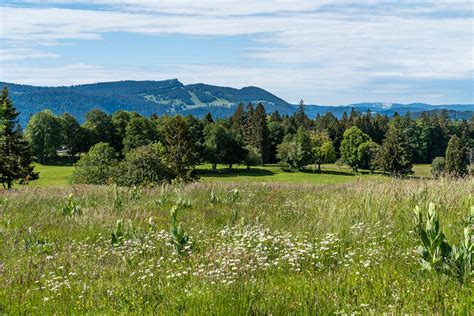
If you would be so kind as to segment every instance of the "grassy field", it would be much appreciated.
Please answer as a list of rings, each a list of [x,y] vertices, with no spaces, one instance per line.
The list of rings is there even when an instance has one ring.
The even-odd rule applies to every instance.
[[[255,167],[250,170],[243,166],[234,166],[231,171],[225,166],[219,166],[218,172],[211,172],[211,164],[204,164],[197,167],[202,182],[262,182],[321,184],[329,184],[346,183],[359,180],[368,176],[373,180],[387,179],[380,175],[371,175],[366,172],[359,173],[355,173],[347,167],[330,164],[322,165],[322,173],[314,172],[310,168],[305,172],[285,172],[275,165],[271,165],[263,167]],[[30,186],[61,186],[69,184],[69,179],[74,169],[71,165],[47,165],[35,164],[35,170],[39,172],[40,178],[30,182]],[[414,176],[419,177],[429,177],[430,173],[430,165],[414,165]]]
[[[422,270],[414,249],[421,243],[413,230],[413,210],[416,205],[426,209],[430,201],[436,204],[448,240],[457,241],[461,239],[466,217],[473,204],[474,179],[433,181],[419,179],[374,181],[372,176],[347,176],[350,182],[316,185],[303,180],[298,184],[284,181],[290,176],[277,174],[259,177],[247,174],[220,182],[210,181],[221,178],[204,176],[204,181],[183,186],[165,186],[152,189],[116,189],[104,186],[30,186],[18,190],[0,191],[0,313],[11,314],[141,313],[172,314],[215,314],[230,315],[253,314],[382,314],[471,314],[473,300],[471,283],[462,283],[445,275]],[[178,221],[190,239],[178,256],[170,235],[170,208],[178,206]],[[73,201],[77,210],[76,215],[65,215],[66,195],[74,193]],[[283,182],[239,181],[250,179],[266,179],[267,176]],[[302,173],[295,176],[312,180],[322,176]],[[332,174],[334,181],[344,175]]]

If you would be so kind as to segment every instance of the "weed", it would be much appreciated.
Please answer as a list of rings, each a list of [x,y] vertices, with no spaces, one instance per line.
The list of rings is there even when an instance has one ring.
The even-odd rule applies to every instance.
[[[187,250],[191,248],[191,246],[189,243],[189,238],[186,232],[185,232],[177,218],[178,210],[179,206],[176,205],[172,207],[170,212],[171,224],[170,230],[171,240],[177,254],[181,256],[187,253]]]
[[[80,209],[76,204],[74,200],[74,196],[72,193],[68,195],[66,204],[61,210],[62,215],[65,216],[73,216],[82,214]]]

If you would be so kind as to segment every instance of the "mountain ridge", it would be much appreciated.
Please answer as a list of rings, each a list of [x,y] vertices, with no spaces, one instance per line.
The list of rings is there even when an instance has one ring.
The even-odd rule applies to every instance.
[[[239,103],[263,103],[268,112],[278,111],[282,114],[293,114],[299,106],[290,103],[275,95],[257,86],[247,86],[240,89],[199,83],[184,85],[177,78],[159,81],[149,80],[140,81],[136,80],[128,80],[85,84],[66,86],[37,86],[0,82],[0,86],[7,86],[10,90],[13,102],[21,113],[20,120],[21,125],[25,126],[30,116],[44,109],[49,109],[57,115],[67,112],[77,117],[79,121],[83,121],[86,113],[94,108],[98,108],[108,113],[112,113],[118,110],[124,110],[135,111],[145,116],[171,114],[177,114],[202,116],[210,112],[216,117],[230,116]],[[407,104],[375,102],[364,102],[337,106],[313,105],[306,105],[306,113],[311,117],[329,112],[339,116],[353,108],[362,113],[370,110],[374,113],[392,115],[396,112],[402,114],[409,112],[416,113],[424,111],[435,111],[443,109],[448,109],[454,118],[465,118],[474,113],[474,104],[433,105],[424,103],[411,103]]]

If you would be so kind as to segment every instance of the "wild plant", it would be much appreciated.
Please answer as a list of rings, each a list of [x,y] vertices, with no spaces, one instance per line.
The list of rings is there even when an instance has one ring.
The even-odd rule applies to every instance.
[[[62,215],[65,216],[69,216],[80,215],[81,213],[80,209],[79,208],[76,204],[74,200],[74,196],[72,193],[68,195],[66,204],[61,210]]]
[[[192,207],[192,201],[188,200],[182,196],[178,194],[178,198],[177,199],[176,204],[178,208],[188,208]]]
[[[230,193],[229,200],[233,203],[235,204],[236,203],[240,200],[241,196],[240,195],[240,191],[238,189],[234,189],[230,191]]]
[[[220,202],[220,199],[214,191],[215,190],[211,190],[210,196],[210,200],[211,204],[214,204]]]
[[[171,237],[171,241],[175,249],[177,254],[181,256],[187,254],[186,250],[192,246],[189,242],[189,237],[182,227],[180,223],[177,218],[178,212],[179,207],[176,205],[171,208],[170,214],[171,222],[170,233]]]
[[[141,194],[140,191],[137,186],[133,186],[133,187],[130,191],[130,196],[132,200],[139,200],[141,198]]]
[[[122,207],[124,205],[124,201],[123,197],[116,184],[114,184],[112,188],[113,188],[114,207],[114,209],[118,209]]]
[[[467,226],[464,230],[464,238],[459,246],[453,246],[452,253],[452,271],[455,276],[462,282],[474,275],[472,264],[472,260],[474,249],[474,244],[472,238],[471,227]]]
[[[231,221],[230,219],[231,224],[235,225],[236,221],[237,222],[239,214],[237,209],[232,209],[231,214]]]
[[[472,268],[472,254],[474,250],[474,246],[472,240],[472,229],[474,208],[471,208],[471,214],[468,225],[464,230],[464,237],[459,246],[450,246],[446,240],[445,234],[441,230],[439,219],[436,213],[434,204],[430,203],[426,217],[423,214],[417,205],[415,211],[416,230],[421,240],[422,245],[418,247],[417,251],[420,255],[420,261],[424,269],[450,274],[463,281],[473,275]]]
[[[111,242],[112,246],[114,246],[122,243],[124,239],[125,233],[125,231],[123,221],[124,220],[120,219],[116,222],[116,226],[115,229],[111,234]]]

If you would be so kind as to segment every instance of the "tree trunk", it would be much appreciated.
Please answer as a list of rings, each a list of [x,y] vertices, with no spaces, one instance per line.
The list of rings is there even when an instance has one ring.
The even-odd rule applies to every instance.
[[[250,170],[251,168],[251,166],[249,165],[247,165],[247,170]]]
[[[217,164],[216,163],[212,163],[212,172],[216,172]]]
[[[11,189],[12,185],[12,183],[13,182],[9,181],[7,183],[7,189]]]
[[[321,164],[319,161],[318,166],[318,171],[321,172]]]

